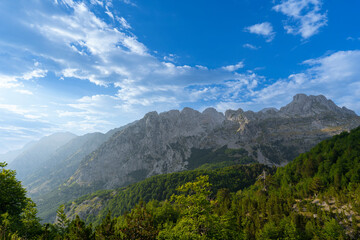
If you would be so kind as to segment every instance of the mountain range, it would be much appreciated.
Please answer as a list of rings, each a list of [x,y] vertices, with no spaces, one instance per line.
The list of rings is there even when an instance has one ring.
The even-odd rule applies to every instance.
[[[181,111],[174,110],[162,113],[150,112],[134,124],[117,132],[106,142],[84,159],[77,170],[66,184],[70,185],[74,183],[86,186],[92,185],[102,189],[109,189],[123,186],[154,175],[192,169],[207,162],[196,163],[192,156],[200,150],[214,151],[223,147],[230,149],[240,149],[255,161],[271,165],[284,165],[301,153],[308,150],[320,141],[333,135],[360,125],[360,119],[353,111],[336,106],[331,100],[327,100],[324,96],[308,96],[301,94],[294,96],[293,101],[279,110],[273,109],[267,109],[257,112],[238,110],[227,110],[224,115],[212,108],[208,108],[201,113],[189,108],[185,108]]]
[[[147,113],[143,118],[123,127],[112,130],[105,134],[95,133],[79,136],[69,133],[60,133],[46,137],[26,148],[10,162],[9,167],[16,170],[29,194],[38,205],[40,216],[46,221],[53,221],[57,206],[87,193],[102,189],[112,189],[126,186],[155,175],[199,168],[205,164],[222,165],[257,162],[277,166],[285,165],[301,153],[309,150],[319,142],[343,131],[352,129],[360,125],[360,117],[345,107],[341,108],[323,96],[309,96],[298,93],[291,103],[279,109],[271,108],[264,109],[258,112],[238,110],[227,110],[224,114],[211,107],[201,112],[188,108],[160,113],[154,112]]]

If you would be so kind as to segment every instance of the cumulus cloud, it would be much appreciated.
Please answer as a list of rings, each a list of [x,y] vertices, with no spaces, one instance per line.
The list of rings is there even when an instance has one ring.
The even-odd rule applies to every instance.
[[[263,36],[264,37],[265,37],[267,42],[271,42],[274,38],[275,37],[275,33],[271,24],[272,23],[267,22],[263,22],[263,23],[256,24],[245,28],[245,30],[251,33]]]
[[[280,12],[287,16],[289,18],[284,27],[288,34],[301,35],[304,40],[318,33],[320,28],[327,24],[327,13],[321,13],[322,0],[286,0],[279,4],[274,6],[273,10]]]

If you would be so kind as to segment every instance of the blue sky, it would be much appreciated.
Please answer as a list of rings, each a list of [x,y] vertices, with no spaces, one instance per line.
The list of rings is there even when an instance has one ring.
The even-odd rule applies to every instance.
[[[159,112],[190,107],[201,111],[208,107],[214,107],[220,111],[239,108],[256,111],[273,106],[278,108],[288,103],[297,92],[315,95],[323,94],[340,106],[345,106],[360,114],[360,14],[360,0],[338,1],[312,0],[228,0],[224,1],[206,0],[185,0],[179,1],[157,0],[150,1],[138,0],[16,0],[0,2],[0,152],[18,148],[30,141],[55,132],[69,131],[79,135],[96,131],[104,132],[140,118],[146,113],[154,110]]]

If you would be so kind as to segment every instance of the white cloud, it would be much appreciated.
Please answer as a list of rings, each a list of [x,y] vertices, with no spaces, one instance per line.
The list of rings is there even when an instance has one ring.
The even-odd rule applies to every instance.
[[[222,67],[223,70],[227,71],[232,72],[244,67],[244,65],[242,61],[234,65],[230,65]]]
[[[118,22],[122,25],[123,28],[127,29],[131,29],[131,27],[129,23],[127,22],[125,18],[121,17],[119,17],[117,16],[116,18]]]
[[[26,81],[29,80],[36,78],[42,78],[46,76],[47,72],[47,70],[39,69],[35,69],[29,72],[26,72],[19,76],[6,75],[2,75],[0,72],[0,89],[3,88],[15,88],[22,87],[24,86],[23,81],[26,80]]]
[[[103,58],[103,56],[116,49],[118,53],[127,54],[147,55],[147,48],[141,43],[137,41],[137,38],[126,34],[109,25],[97,17],[88,9],[84,3],[77,3],[71,2],[67,5],[75,10],[71,16],[49,16],[34,26],[41,31],[39,32],[50,40],[59,44],[65,44],[73,50],[74,43],[89,50],[92,55],[98,56]]]
[[[17,78],[13,76],[0,75],[0,89],[3,88],[13,88],[17,87],[22,86],[22,84],[18,82]]]
[[[288,34],[301,35],[304,40],[318,33],[320,28],[327,24],[327,17],[326,13],[321,13],[322,0],[286,0],[279,4],[273,7],[273,10],[280,12],[289,17],[289,21],[285,25],[284,27]]]
[[[99,86],[108,86],[107,82],[101,80],[94,74],[84,71],[80,69],[68,68],[64,69],[61,71],[63,77],[72,78],[77,78],[83,80],[87,80]]]
[[[123,3],[124,1],[124,3],[132,6],[136,6],[136,4],[129,0],[122,0]]]
[[[295,74],[291,74],[288,78],[279,80],[267,87],[251,93],[252,99],[248,106],[274,106],[278,107],[282,106],[291,100],[292,96],[298,93],[304,93],[316,95],[322,94],[329,98],[334,100],[339,106],[345,106],[360,113],[360,105],[356,103],[360,102],[360,70],[357,65],[360,60],[360,50],[354,51],[339,51],[327,56],[322,57],[305,61],[304,63],[310,66],[306,71]]]
[[[357,66],[360,61],[360,53],[359,49],[354,51],[339,51],[332,54],[328,56],[315,59],[311,59],[303,62],[311,66],[310,73],[313,75],[319,76],[316,80],[321,82],[325,82],[335,84],[341,84],[345,85],[351,82],[360,82],[360,68]]]
[[[29,80],[35,78],[42,78],[46,76],[47,72],[47,70],[40,69],[36,69],[32,71],[24,74],[22,77],[24,80]]]
[[[6,104],[0,104],[0,109],[6,110],[13,113],[21,115],[25,115],[30,112],[29,111],[29,110],[19,107],[21,106]]]
[[[205,66],[200,65],[196,65],[195,67],[202,70],[207,70],[209,69]]]
[[[15,91],[21,94],[28,95],[34,95],[31,91],[23,89],[19,89],[15,90]]]
[[[259,49],[261,47],[258,47],[248,43],[242,45],[244,46],[242,47],[250,49],[255,50]]]
[[[275,37],[275,33],[271,24],[272,23],[267,22],[263,22],[263,23],[256,24],[245,28],[245,30],[251,33],[260,35],[264,37],[265,37],[267,42],[271,42],[274,38]]]
[[[176,58],[177,58],[179,57],[174,54],[170,54],[168,55],[163,57],[163,58],[165,61],[176,62]]]
[[[110,18],[114,20],[115,19],[113,13],[107,8],[109,7],[106,7],[106,11],[105,12]]]
[[[98,0],[90,0],[90,3],[94,5],[98,5],[103,6],[103,2]]]

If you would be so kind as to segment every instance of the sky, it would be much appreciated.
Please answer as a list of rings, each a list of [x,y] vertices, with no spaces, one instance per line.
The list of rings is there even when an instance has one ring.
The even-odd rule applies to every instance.
[[[14,0],[0,2],[0,153],[19,148],[28,142],[56,132],[68,131],[80,135],[91,132],[104,132],[141,118],[149,111],[160,112],[187,107],[202,111],[209,106],[223,112],[229,109],[260,110],[267,107],[279,108],[290,102],[295,94],[323,95],[332,100],[340,107],[344,106],[360,114],[360,16],[360,1],[308,0],[186,0],[179,1],[156,0]]]

